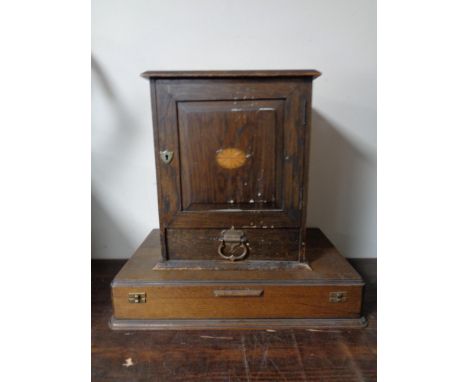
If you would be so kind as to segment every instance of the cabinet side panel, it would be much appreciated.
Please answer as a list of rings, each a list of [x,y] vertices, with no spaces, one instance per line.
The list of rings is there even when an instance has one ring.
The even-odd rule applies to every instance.
[[[308,203],[308,180],[310,156],[310,146],[312,117],[312,79],[308,80],[305,80],[301,87],[301,97],[303,105],[303,113],[304,117],[303,122],[302,142],[303,148],[303,161],[302,178],[300,182],[301,190],[300,192],[301,196],[301,203],[300,207],[301,213],[300,249],[300,255],[301,261],[306,261],[306,227]]]
[[[158,117],[158,102],[156,86],[156,80],[152,79],[150,82],[150,89],[151,105],[152,113],[153,135],[153,140],[155,159],[155,165],[157,185],[158,210],[159,214],[160,237],[162,258],[167,260],[167,253],[165,235],[165,223],[163,214],[161,212],[161,207],[163,203],[163,195],[161,187],[162,180],[161,179],[161,171],[159,157],[160,148],[159,140]]]

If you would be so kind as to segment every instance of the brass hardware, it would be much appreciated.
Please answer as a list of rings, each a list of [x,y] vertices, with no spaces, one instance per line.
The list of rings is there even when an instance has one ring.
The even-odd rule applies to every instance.
[[[345,302],[347,299],[347,292],[341,291],[337,291],[339,292],[330,292],[329,295],[329,302],[338,303]]]
[[[173,157],[173,151],[165,150],[164,151],[160,151],[160,155],[161,159],[165,164],[169,164],[172,161]]]
[[[243,259],[247,255],[248,249],[246,245],[247,239],[243,231],[241,230],[236,230],[233,226],[228,230],[223,230],[219,239],[221,242],[218,248],[218,254],[223,258],[231,261],[235,261]],[[235,254],[240,247],[241,253],[236,256]]]
[[[256,290],[252,289],[247,289],[229,290],[224,289],[220,290],[214,290],[213,292],[216,297],[258,297],[263,295],[263,290],[261,289]]]
[[[140,303],[146,303],[146,293],[144,292],[140,293],[129,293],[128,296],[128,302],[131,303],[139,304]]]

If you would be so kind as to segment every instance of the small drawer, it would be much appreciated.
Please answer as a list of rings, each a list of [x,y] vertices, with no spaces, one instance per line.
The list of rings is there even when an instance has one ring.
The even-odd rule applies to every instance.
[[[231,251],[227,242],[223,247],[223,231],[228,231],[223,229],[168,229],[166,232],[167,251],[169,260],[216,260],[225,261],[231,256],[244,260],[265,260],[288,261],[295,261],[299,260],[299,252],[300,246],[298,229],[276,229],[266,228],[264,229],[241,229],[243,237],[243,243],[237,246]]]

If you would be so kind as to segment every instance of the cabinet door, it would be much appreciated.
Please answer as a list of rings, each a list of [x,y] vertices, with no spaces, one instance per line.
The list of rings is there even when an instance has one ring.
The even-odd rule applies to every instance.
[[[152,94],[155,111],[155,139],[161,228],[226,228],[230,226],[248,228],[296,228],[301,227],[305,154],[307,143],[308,115],[311,87],[310,81],[294,79],[290,80],[173,80],[152,80]]]

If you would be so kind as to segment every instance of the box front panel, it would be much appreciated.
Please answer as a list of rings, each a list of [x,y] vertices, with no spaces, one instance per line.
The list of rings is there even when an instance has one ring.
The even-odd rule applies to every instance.
[[[236,285],[202,286],[163,286],[113,287],[114,316],[119,319],[182,319],[241,318],[355,318],[360,317],[362,286],[331,285],[312,286],[246,285]],[[145,297],[145,303],[129,303],[128,298],[129,294],[144,293]],[[333,297],[339,292],[344,296],[339,302]]]

